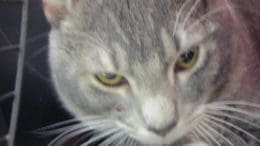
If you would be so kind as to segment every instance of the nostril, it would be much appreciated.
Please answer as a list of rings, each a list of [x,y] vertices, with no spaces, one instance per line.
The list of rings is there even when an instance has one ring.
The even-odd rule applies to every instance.
[[[174,119],[171,123],[166,126],[162,128],[157,128],[150,126],[148,126],[148,130],[149,130],[157,134],[157,135],[164,136],[170,132],[175,126],[176,128],[177,123],[178,123],[177,119]]]

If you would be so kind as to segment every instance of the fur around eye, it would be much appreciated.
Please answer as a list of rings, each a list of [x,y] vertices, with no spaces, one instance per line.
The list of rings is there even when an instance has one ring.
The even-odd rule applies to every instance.
[[[99,73],[95,74],[95,79],[96,77],[97,81],[106,86],[114,87],[122,85],[124,83],[125,79],[123,76],[113,73]]]
[[[187,70],[191,68],[195,65],[198,60],[199,54],[199,49],[197,46],[196,48],[189,50],[181,54],[178,59],[175,66],[175,71],[183,71]]]

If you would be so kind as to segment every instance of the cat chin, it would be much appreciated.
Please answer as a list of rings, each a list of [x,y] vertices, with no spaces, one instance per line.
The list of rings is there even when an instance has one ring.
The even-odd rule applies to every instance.
[[[145,128],[139,126],[137,127],[136,125],[130,126],[127,124],[117,121],[116,123],[118,127],[127,133],[128,133],[128,136],[135,140],[137,142],[142,145],[160,145],[165,144],[165,138],[157,135],[151,132],[150,132]],[[169,144],[168,142],[167,144]]]
[[[141,145],[157,145],[155,146],[162,145],[175,145],[175,143],[182,143],[182,145],[180,146],[187,146],[183,144],[185,143],[188,146],[209,146],[207,145],[198,145],[203,143],[200,142],[199,144],[193,140],[194,136],[192,136],[192,131],[194,130],[193,125],[194,124],[187,124],[188,119],[184,118],[181,118],[175,127],[170,130],[167,134],[163,135],[159,135],[147,129],[144,123],[141,122],[132,115],[133,116],[128,116],[127,121],[125,118],[123,121],[119,120],[115,120],[116,126],[117,127],[126,133],[130,137],[135,140],[135,141]],[[193,111],[193,116],[190,115],[189,117],[197,117],[203,115],[204,111],[206,108],[204,106],[200,106],[200,107]]]
[[[162,145],[172,145],[179,142],[180,141],[193,141],[191,140],[187,140],[190,139],[186,134],[190,132],[182,132],[185,131],[185,128],[181,128],[172,129],[172,131],[166,135],[164,136],[160,136],[153,133],[146,129],[141,127],[137,127],[131,128],[123,124],[120,124],[119,128],[120,127],[123,129],[127,129],[129,136],[130,137],[132,138],[142,145],[157,145],[155,146]],[[209,145],[195,145],[198,144],[202,144],[197,142],[195,143],[187,144],[187,146],[207,146]],[[185,144],[184,146],[186,146]],[[122,126],[124,127],[121,127]]]

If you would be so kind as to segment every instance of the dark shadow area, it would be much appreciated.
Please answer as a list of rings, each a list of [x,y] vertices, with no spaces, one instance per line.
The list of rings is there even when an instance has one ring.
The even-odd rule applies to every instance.
[[[49,27],[44,16],[42,11],[41,0],[29,0],[29,7],[28,32],[27,40],[26,61],[25,66],[22,93],[22,99],[18,124],[18,128],[16,140],[16,146],[46,146],[51,137],[41,137],[31,133],[34,130],[66,119],[71,118],[63,108],[59,102],[53,89],[53,87],[49,72],[47,52],[48,52],[48,35]],[[17,63],[18,46],[20,34],[21,12],[21,5],[18,3],[5,3],[0,0],[0,146],[5,146],[1,142],[8,131],[8,128],[13,98],[12,92],[14,87]]]

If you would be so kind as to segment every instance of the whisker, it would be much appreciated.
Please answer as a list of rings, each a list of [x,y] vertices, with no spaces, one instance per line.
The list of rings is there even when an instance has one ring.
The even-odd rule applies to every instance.
[[[37,129],[31,132],[44,132],[54,130],[60,128],[68,127],[69,126],[73,125],[80,124],[80,122],[88,121],[88,125],[92,125],[90,124],[92,123],[96,123],[96,121],[94,122],[94,120],[97,120],[100,122],[104,122],[108,120],[102,120],[100,119],[96,116],[92,117],[87,117],[83,118],[71,119],[63,121],[50,125]],[[91,122],[92,120],[93,122]],[[86,124],[85,122],[84,124]]]
[[[48,144],[49,145],[51,146],[56,144],[58,143],[62,143],[62,142],[70,137],[73,137],[81,134],[92,130],[96,128],[97,127],[85,127],[81,125],[76,125],[78,126],[75,126],[67,130],[61,134],[59,135]]]
[[[70,126],[72,127],[66,130],[55,138],[55,139],[52,140],[49,145],[52,145],[60,141],[65,140],[69,137],[73,137],[81,134],[84,133],[88,132],[92,130],[96,130],[96,129],[104,127],[108,127],[110,126],[109,124],[104,122],[104,121],[100,122],[96,122],[91,124],[89,123],[81,123],[74,126]]]
[[[197,6],[201,0],[196,0],[195,2],[188,13],[184,19],[183,23],[181,25],[184,29],[185,25],[192,14],[193,11],[194,13],[194,11],[197,7]]]
[[[235,137],[236,137],[236,141],[237,140],[239,139],[242,143],[244,143],[246,146],[247,144],[244,139],[243,139],[238,135],[226,127],[220,124],[219,124],[212,120],[210,120],[206,118],[204,120],[213,125],[229,133]]]
[[[128,146],[129,144],[130,137],[128,135],[125,140],[125,143],[124,144]]]
[[[0,49],[0,54],[1,52],[10,51],[14,49],[18,49],[19,48],[19,44],[11,44],[11,43],[9,40],[8,42],[10,45],[1,46]],[[34,42],[38,40],[48,36],[48,32],[44,32],[44,33],[39,34],[33,37],[28,39],[26,42],[26,44],[29,44]],[[1,30],[0,28],[0,32],[1,34]],[[3,35],[6,35],[3,33],[2,31]]]
[[[2,36],[8,44],[11,44],[11,42],[7,36],[0,27],[0,35],[2,35]]]
[[[208,111],[210,110],[206,111],[208,113],[212,115],[215,115],[229,118],[234,119],[238,121],[240,121],[244,123],[248,124],[258,129],[260,129],[260,125],[254,124],[255,123],[248,121],[250,120],[243,119],[237,116],[232,115],[224,113],[225,112],[217,111]]]
[[[199,135],[197,131],[195,130],[191,132],[192,135],[194,139],[198,142],[200,141],[200,139],[198,135]]]
[[[119,139],[124,136],[124,132],[122,131],[120,132],[119,132],[106,139],[106,140],[99,144],[99,145],[106,146],[110,145],[112,143],[116,140]]]
[[[233,8],[228,1],[229,0],[225,0],[226,7],[227,7],[233,19],[237,22],[239,22],[237,18],[233,9]]]
[[[33,132],[43,132],[59,128],[60,127],[69,126],[73,124],[76,124],[81,121],[77,119],[70,119],[72,120],[68,120],[57,123],[44,127],[34,130]]]
[[[260,104],[253,103],[244,101],[224,101],[220,102],[215,102],[207,104],[207,105],[211,106],[212,105],[217,105],[215,106],[220,105],[233,105],[248,106],[254,108],[260,108]]]
[[[0,95],[0,103],[8,99],[13,97],[14,93],[14,91],[10,91],[6,93]]]
[[[205,133],[203,133],[199,125],[198,124],[195,128],[195,132],[196,130],[197,132],[207,143],[208,144],[212,145],[212,142],[208,140],[207,135],[206,137]]]
[[[197,115],[197,118],[195,115],[197,114],[195,114],[191,116],[186,119],[182,124],[183,127],[185,125],[187,129],[192,129],[196,127],[199,123],[201,116]],[[190,133],[190,131],[188,130],[181,130],[183,131],[179,131],[178,136],[175,137],[175,139],[181,138],[182,137]]]
[[[235,146],[234,145],[231,141],[226,138],[219,132],[215,129],[210,126],[210,125],[206,123],[201,123],[211,131],[221,138],[225,141],[231,146]],[[221,144],[217,142],[218,145],[222,145]]]
[[[128,137],[128,135],[126,134],[124,134],[119,141],[118,141],[114,144],[119,146],[124,145]]]
[[[137,146],[138,145],[137,141],[134,140],[133,142],[133,146]]]
[[[25,65],[29,70],[31,72],[37,76],[38,78],[47,83],[51,83],[51,80],[43,75],[43,74],[34,67],[33,68],[33,64],[32,66],[31,64],[26,62]]]
[[[252,116],[250,117],[258,119],[260,118],[260,114],[257,114],[243,110],[238,108],[226,106],[216,105],[211,105],[213,106],[209,106],[206,108],[213,110],[218,110],[227,111],[231,111],[237,113],[243,114],[248,116]]]
[[[35,134],[41,136],[50,136],[60,134],[68,130],[69,129],[73,128],[75,126],[67,126],[65,127],[56,129],[48,131],[40,132],[32,132],[30,133]]]
[[[129,146],[133,146],[134,144],[134,139],[130,137],[130,139]]]
[[[2,46],[0,48],[0,54],[2,52],[9,51],[15,49],[16,49],[20,46],[17,44],[10,44],[12,45]]]
[[[38,49],[36,50],[38,51],[36,51],[27,58],[30,59],[31,59],[36,57],[45,51],[47,51],[47,49],[48,45],[44,45],[44,46]]]
[[[27,43],[31,43],[41,39],[43,38],[47,38],[49,33],[50,32],[44,32],[42,33],[41,33],[29,38],[28,39]]]
[[[101,139],[106,137],[120,130],[121,129],[115,128],[111,128],[113,129],[110,129],[105,132],[101,133],[96,136],[94,136],[89,140],[81,145],[82,146],[87,146],[99,140],[101,140]]]
[[[221,8],[217,8],[211,11],[210,11],[204,15],[202,16],[190,25],[186,30],[188,32],[199,24],[205,20],[209,17],[218,13],[227,8],[225,7],[223,8],[222,6]]]
[[[204,131],[205,134],[209,136],[211,140],[213,140],[218,146],[222,146],[221,145],[211,133],[210,135],[210,132],[206,130],[205,131],[205,127],[206,123],[202,122],[201,123],[201,130]]]
[[[234,124],[223,120],[218,118],[216,118],[210,115],[207,115],[208,118],[212,120],[214,120],[220,123],[227,125],[236,129],[237,130],[242,132],[251,138],[255,140],[259,143],[260,143],[260,140],[253,135],[247,131],[241,128]]]
[[[185,0],[185,1],[181,7],[177,14],[176,20],[173,32],[173,38],[175,36],[177,28],[179,24],[181,14],[186,6],[192,1],[190,0]]]

